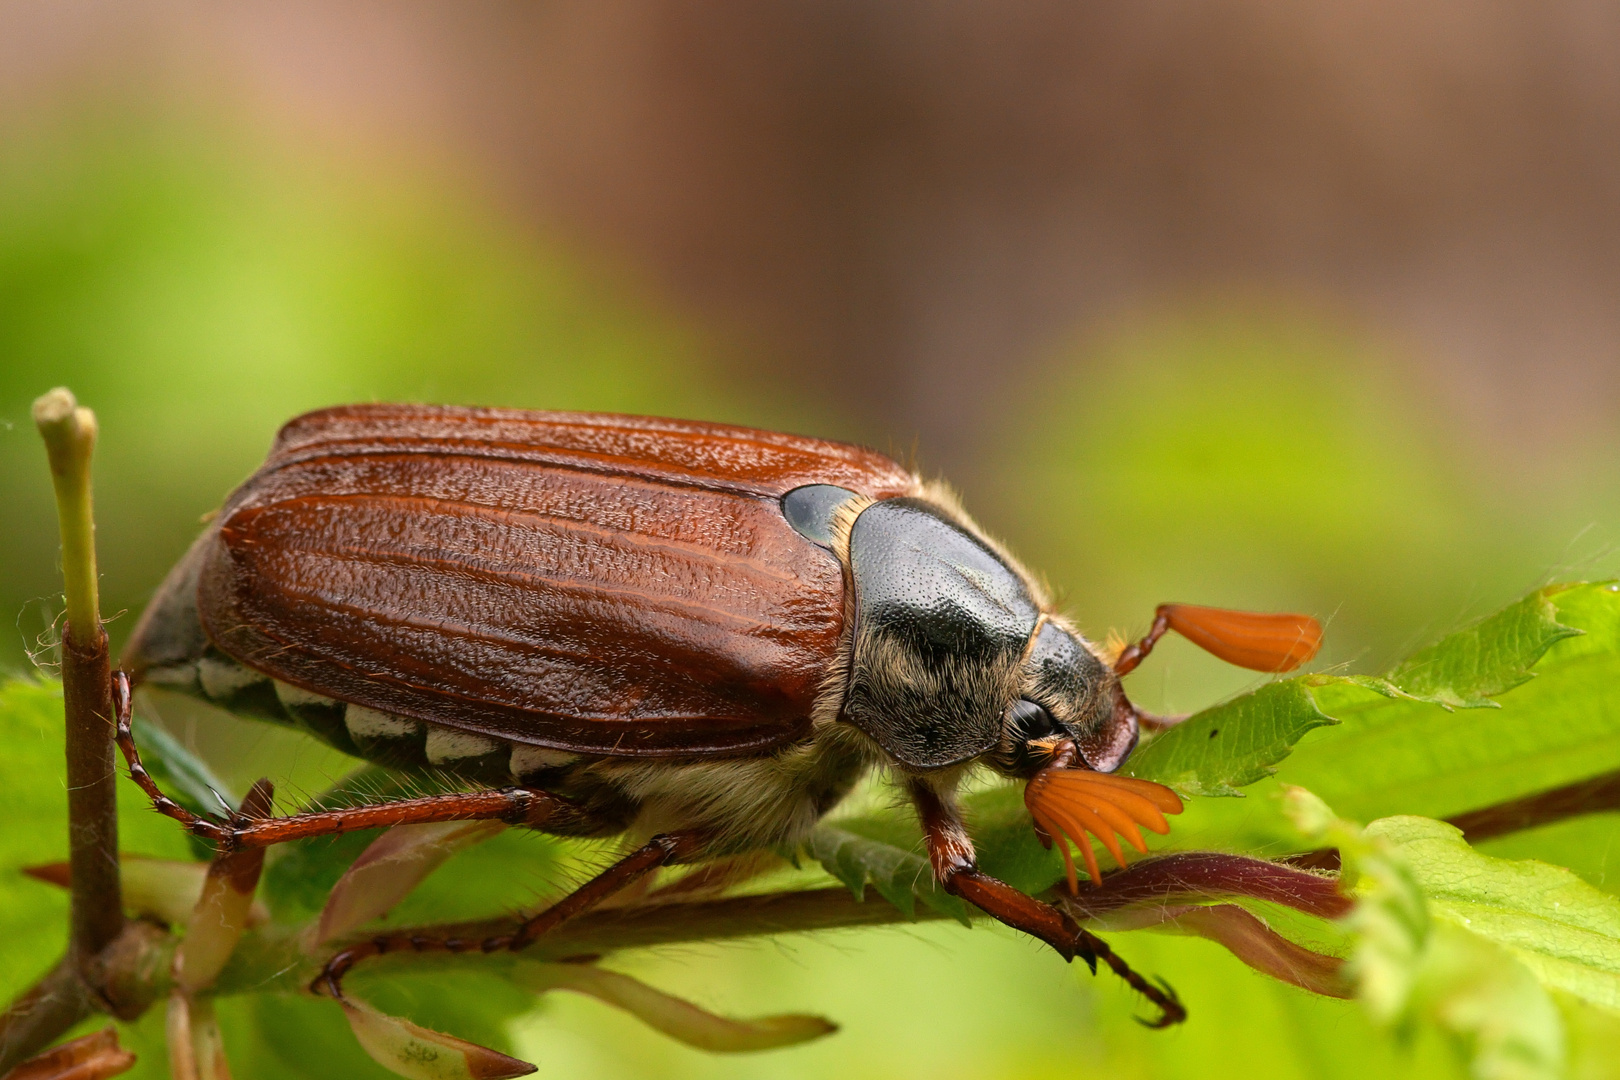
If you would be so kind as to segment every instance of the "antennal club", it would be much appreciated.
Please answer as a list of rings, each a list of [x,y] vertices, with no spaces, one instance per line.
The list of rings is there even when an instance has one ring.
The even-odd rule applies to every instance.
[[[1322,642],[1322,627],[1316,619],[1304,615],[1285,613],[1263,614],[1184,604],[1162,604],[1156,609],[1154,622],[1148,634],[1122,651],[1114,666],[1117,674],[1123,676],[1136,668],[1151,652],[1156,642],[1172,629],[1220,659],[1240,667],[1263,672],[1279,673],[1293,670],[1316,656]]]

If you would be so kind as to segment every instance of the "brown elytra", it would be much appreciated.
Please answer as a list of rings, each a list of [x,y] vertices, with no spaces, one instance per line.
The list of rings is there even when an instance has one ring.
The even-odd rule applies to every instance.
[[[879,500],[911,491],[917,480],[889,457],[851,445],[724,425],[611,415],[361,404],[299,416],[283,429],[266,463],[235,493],[164,590],[195,594],[202,631],[227,656],[294,689],[471,735],[565,751],[633,756],[682,756],[762,750],[804,736],[820,680],[837,654],[844,615],[844,581],[837,557],[792,530],[778,499],[802,484],[833,484]],[[162,595],[139,625],[127,653],[137,676],[187,650],[165,647]]]

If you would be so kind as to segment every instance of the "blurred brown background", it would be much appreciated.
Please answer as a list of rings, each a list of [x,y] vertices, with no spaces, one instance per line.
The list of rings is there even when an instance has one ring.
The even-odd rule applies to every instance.
[[[737,375],[786,381],[851,413],[858,430],[913,434],[939,468],[961,466],[984,429],[985,403],[1076,325],[1212,289],[1300,295],[1409,346],[1442,423],[1466,429],[1503,467],[1534,467],[1572,442],[1613,433],[1620,367],[1620,8],[1593,2],[1287,4],[1221,0],[1198,3],[461,3],[10,3],[0,6],[0,103],[10,124],[115,88],[250,111],[262,124],[472,175],[529,220],[626,261],[739,340]]]

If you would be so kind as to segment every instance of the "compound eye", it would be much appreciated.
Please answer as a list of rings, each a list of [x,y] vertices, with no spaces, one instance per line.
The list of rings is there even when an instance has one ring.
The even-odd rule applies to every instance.
[[[1041,741],[1067,735],[1044,707],[1026,699],[1019,699],[1009,710],[1004,747],[1005,761],[1016,775],[1032,774],[1050,762],[1051,751],[1036,745]]]
[[[1054,735],[1062,734],[1062,730],[1048,712],[1041,706],[1027,699],[1020,699],[1011,706],[1009,714],[1009,726],[1014,742],[1024,743]]]

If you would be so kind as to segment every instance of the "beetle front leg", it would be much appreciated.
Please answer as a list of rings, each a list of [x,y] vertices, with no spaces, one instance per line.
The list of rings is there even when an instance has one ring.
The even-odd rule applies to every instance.
[[[966,900],[1002,922],[1050,945],[1068,962],[1079,956],[1095,969],[1095,959],[1084,946],[1081,929],[1065,912],[1026,895],[977,868],[974,848],[955,806],[926,784],[914,780],[911,793],[922,824],[935,877],[947,892]]]
[[[976,906],[999,921],[1043,941],[1069,961],[1080,956],[1094,972],[1098,959],[1161,1010],[1160,1017],[1146,1026],[1160,1028],[1183,1022],[1186,1017],[1185,1009],[1168,985],[1155,985],[1138,974],[1101,939],[1078,925],[1066,912],[1023,893],[977,868],[974,849],[954,801],[920,780],[913,780],[909,787],[921,821],[934,873],[942,888]]]

